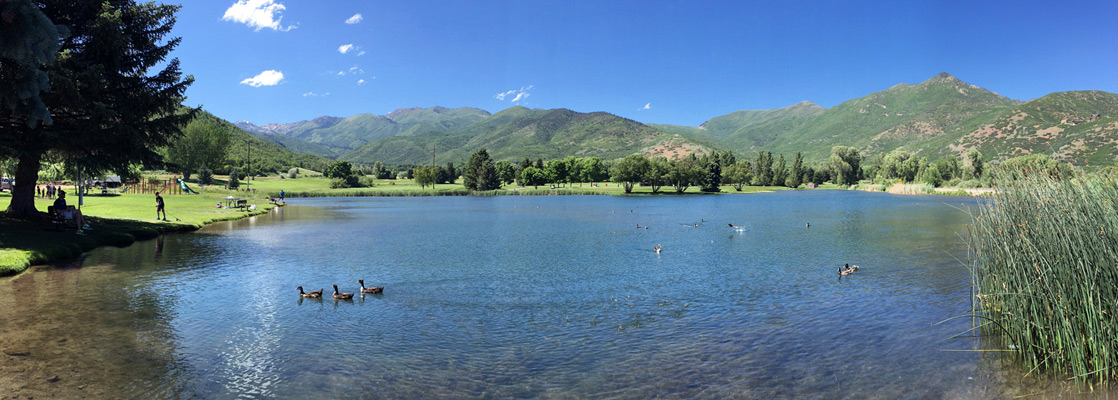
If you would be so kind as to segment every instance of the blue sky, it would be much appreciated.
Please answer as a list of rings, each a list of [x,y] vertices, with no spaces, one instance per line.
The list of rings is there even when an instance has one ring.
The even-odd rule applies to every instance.
[[[199,105],[228,121],[247,120],[255,123],[292,122],[325,115],[384,114],[401,107],[475,107],[494,112],[516,105],[537,108],[568,108],[579,112],[604,111],[639,121],[695,126],[710,118],[738,110],[780,108],[806,99],[827,107],[902,83],[919,83],[941,72],[1012,98],[1026,100],[1057,91],[1093,89],[1118,92],[1118,57],[1111,43],[1118,37],[1117,2],[852,1],[528,1],[191,0],[183,5],[173,34],[184,39],[173,54],[196,80],[187,92],[189,105]]]

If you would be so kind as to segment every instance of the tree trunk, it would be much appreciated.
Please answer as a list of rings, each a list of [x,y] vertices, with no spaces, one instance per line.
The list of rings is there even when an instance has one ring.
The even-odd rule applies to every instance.
[[[6,212],[9,217],[28,219],[39,217],[39,212],[35,207],[34,198],[40,164],[41,155],[36,154],[34,155],[27,155],[20,157],[17,165],[16,172],[14,177],[17,185],[12,188],[12,196],[10,204]]]

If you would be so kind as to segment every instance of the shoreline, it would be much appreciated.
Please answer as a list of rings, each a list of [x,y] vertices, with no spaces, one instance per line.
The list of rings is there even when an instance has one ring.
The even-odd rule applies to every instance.
[[[7,279],[16,277],[32,268],[75,258],[86,252],[105,246],[126,247],[138,241],[153,239],[163,234],[193,232],[213,223],[240,219],[268,213],[274,208],[282,205],[266,204],[253,211],[247,211],[210,218],[204,218],[196,222],[175,221],[153,222],[122,218],[99,217],[92,215],[86,217],[94,228],[85,235],[76,235],[74,229],[65,229],[60,231],[50,230],[51,223],[46,219],[30,220],[0,219],[0,224],[9,229],[24,233],[24,243],[19,243],[0,249],[0,279]]]

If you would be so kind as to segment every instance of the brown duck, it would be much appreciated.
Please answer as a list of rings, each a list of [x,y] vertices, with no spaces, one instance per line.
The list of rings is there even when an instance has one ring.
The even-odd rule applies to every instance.
[[[334,291],[333,295],[332,295],[334,299],[352,299],[354,295],[353,293],[339,293],[337,288],[337,284],[333,285]]]
[[[317,298],[321,297],[323,293],[323,288],[318,291],[308,292],[304,292],[304,290],[302,286],[300,286],[296,289],[298,289],[302,297],[313,298]]]
[[[364,284],[363,280],[358,280],[358,282],[361,286],[361,293],[379,294],[383,293],[383,291],[384,287],[370,287],[366,288]]]

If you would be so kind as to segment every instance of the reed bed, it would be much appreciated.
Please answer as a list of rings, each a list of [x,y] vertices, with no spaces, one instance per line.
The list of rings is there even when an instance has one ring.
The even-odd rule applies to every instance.
[[[1068,179],[1027,171],[1001,171],[993,179],[1000,196],[984,199],[974,216],[967,241],[973,264],[972,275],[977,299],[975,312],[987,334],[1001,335],[1033,372],[1047,372],[1055,376],[1072,378],[1081,383],[1112,381],[1118,377],[1118,298],[1118,188],[1115,181],[1102,176],[1077,177]]]

